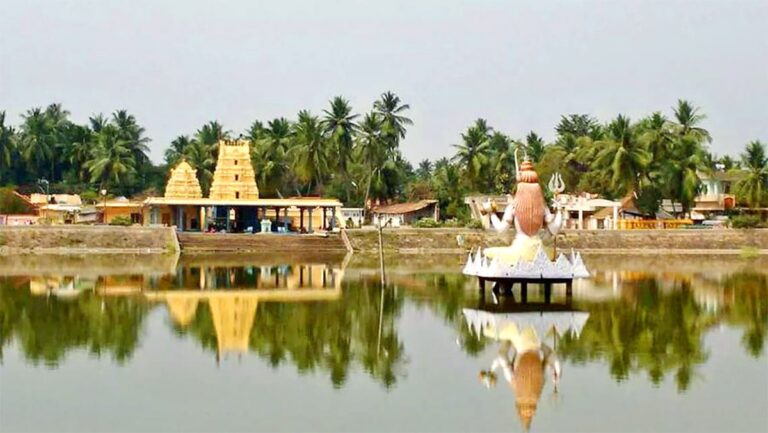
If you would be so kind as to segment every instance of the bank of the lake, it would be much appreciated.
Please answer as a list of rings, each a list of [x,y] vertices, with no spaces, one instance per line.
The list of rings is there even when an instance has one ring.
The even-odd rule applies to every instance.
[[[206,253],[268,252],[290,254],[309,254],[344,253],[350,250],[358,254],[378,254],[378,230],[360,229],[346,231],[346,237],[335,234],[326,237],[289,235],[177,233],[173,228],[151,227],[73,226],[29,226],[24,227],[0,227],[0,255],[21,254],[46,254],[69,255],[104,253],[139,254]],[[558,236],[558,248],[565,250],[575,249],[587,253],[676,254],[768,254],[768,229],[738,230],[734,229],[710,230],[682,229],[678,230],[568,230]],[[464,254],[471,248],[510,245],[514,233],[499,234],[493,231],[445,228],[431,229],[399,228],[383,230],[384,251],[389,254]]]
[[[117,253],[122,254],[171,254],[178,253],[180,248],[173,228],[157,227],[86,226],[64,225],[56,226],[10,226],[0,227],[0,255],[19,254],[47,254],[58,255],[103,254]]]

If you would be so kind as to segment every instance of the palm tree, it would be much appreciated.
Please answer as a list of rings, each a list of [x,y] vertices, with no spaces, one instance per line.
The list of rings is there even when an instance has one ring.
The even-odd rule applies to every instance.
[[[256,141],[252,153],[252,158],[261,189],[265,191],[274,192],[280,195],[280,187],[285,185],[285,176],[289,169],[287,154],[290,147],[293,133],[291,124],[286,118],[277,118],[268,122],[268,126],[260,134],[261,138]],[[252,127],[250,132],[251,138],[255,135]]]
[[[414,124],[411,119],[404,116],[404,112],[410,109],[409,104],[402,104],[400,98],[392,92],[388,91],[380,95],[380,99],[374,102],[374,111],[380,116],[382,137],[390,147],[394,149],[398,147],[400,139],[406,138],[406,126]]]
[[[490,163],[491,172],[485,177],[488,182],[487,187],[495,189],[499,193],[503,193],[510,190],[512,184],[515,180],[514,171],[514,154],[513,145],[520,145],[513,142],[509,137],[498,131],[492,133],[488,140],[490,158],[491,164]]]
[[[313,187],[319,187],[329,175],[329,155],[327,147],[327,142],[324,136],[321,123],[318,117],[313,115],[308,110],[302,110],[298,115],[298,120],[294,127],[294,140],[295,144],[292,149],[294,169],[300,180],[307,183],[307,192],[311,192]]]
[[[85,164],[89,172],[92,179],[100,181],[101,188],[104,188],[111,183],[112,186],[120,185],[131,175],[135,173],[135,160],[132,155],[129,142],[121,137],[120,129],[116,126],[111,124],[104,127],[97,136],[96,145],[92,151],[91,158]]]
[[[0,182],[3,182],[4,178],[3,173],[11,169],[11,157],[15,150],[15,131],[13,127],[6,126],[5,121],[6,115],[5,111],[0,111]]]
[[[384,139],[382,129],[382,117],[376,112],[372,112],[365,115],[360,125],[360,130],[358,135],[357,146],[358,159],[368,171],[366,191],[364,199],[364,207],[368,207],[368,202],[372,190],[380,193],[384,184],[383,174],[387,168],[393,168],[392,154],[393,152]]]
[[[203,193],[207,195],[211,185],[216,160],[213,154],[211,146],[203,143],[195,139],[191,139],[185,148],[183,156],[186,160],[196,171],[197,177],[200,183]]]
[[[544,153],[545,148],[545,144],[542,138],[532,131],[526,136],[526,140],[525,149],[529,158],[534,162],[539,162]]]
[[[180,135],[170,142],[170,147],[165,151],[164,155],[166,164],[170,167],[174,167],[178,162],[185,154],[192,141],[188,136],[184,135]]]
[[[639,127],[642,132],[642,139],[645,143],[651,157],[651,165],[658,166],[661,162],[666,160],[670,152],[673,140],[669,122],[663,114],[657,111],[650,116],[640,122]]]
[[[601,149],[596,155],[593,165],[593,169],[605,170],[610,177],[611,186],[621,195],[633,191],[638,192],[640,188],[640,178],[649,163],[650,157],[643,143],[639,140],[638,135],[629,118],[622,115],[620,115],[608,125],[605,138],[597,141],[595,145]]]
[[[325,115],[322,123],[325,134],[329,137],[334,149],[337,165],[342,174],[346,174],[348,164],[352,156],[352,151],[354,140],[354,135],[359,127],[354,120],[359,116],[356,114],[352,114],[352,109],[348,100],[340,96],[336,96],[330,103],[330,110],[324,110]]]
[[[52,128],[50,119],[41,108],[32,108],[22,115],[23,121],[21,127],[19,143],[22,157],[32,169],[38,173],[42,173],[42,168],[50,162],[51,163],[50,180],[53,180],[54,144],[52,133]]]
[[[741,196],[745,197],[750,207],[758,207],[765,197],[766,191],[768,191],[768,160],[765,145],[758,140],[754,140],[747,144],[745,151],[741,156],[743,165],[746,171],[746,177],[737,184],[737,190]]]
[[[112,122],[116,127],[121,140],[125,141],[135,161],[137,168],[148,163],[149,159],[147,155],[149,151],[148,144],[151,140],[144,136],[146,130],[138,124],[134,116],[128,113],[127,110],[118,110],[112,114]]]
[[[700,109],[694,106],[689,102],[685,100],[678,100],[677,106],[673,108],[674,114],[676,120],[675,131],[678,137],[690,135],[700,142],[711,142],[711,136],[707,130],[698,126],[702,121],[706,119],[706,115],[700,113]]]
[[[211,121],[200,128],[195,135],[195,140],[206,146],[210,147],[215,160],[218,155],[218,145],[219,141],[231,138],[230,137],[230,132],[224,129],[224,127],[217,121]]]
[[[668,196],[673,197],[683,206],[682,213],[688,213],[693,205],[696,195],[700,192],[701,183],[698,173],[706,169],[706,154],[698,140],[689,135],[678,139],[660,167],[660,176],[663,183],[662,190]]]
[[[70,128],[68,141],[69,145],[64,149],[65,153],[64,155],[77,177],[81,182],[86,182],[88,175],[88,171],[84,166],[90,158],[94,147],[96,134],[87,126],[83,126],[74,124],[70,124]]]
[[[453,161],[459,164],[466,174],[468,183],[471,189],[477,185],[477,181],[483,168],[487,164],[490,149],[489,140],[489,135],[490,129],[484,119],[477,119],[474,125],[470,126],[465,133],[461,133],[462,139],[462,144],[452,146],[457,148],[457,154],[453,157]]]
[[[90,128],[93,132],[97,134],[101,132],[101,131],[109,122],[101,113],[96,115],[89,118],[89,122]]]
[[[422,180],[427,180],[432,174],[433,166],[432,162],[428,159],[424,159],[420,161],[416,172],[417,177]]]

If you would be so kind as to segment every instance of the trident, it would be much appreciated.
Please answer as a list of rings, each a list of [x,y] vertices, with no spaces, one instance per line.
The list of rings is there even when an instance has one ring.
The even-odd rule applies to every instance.
[[[559,212],[559,204],[557,199],[558,195],[562,193],[565,189],[565,185],[561,175],[559,172],[555,172],[550,178],[548,183],[548,187],[549,191],[553,194],[553,198],[554,206],[557,212]],[[557,237],[555,235],[553,243],[554,255],[556,259],[557,256]]]

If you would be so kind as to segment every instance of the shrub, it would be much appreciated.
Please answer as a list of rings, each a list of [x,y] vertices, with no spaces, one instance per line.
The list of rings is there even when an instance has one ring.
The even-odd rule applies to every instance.
[[[109,225],[120,226],[128,226],[132,225],[132,222],[130,218],[126,216],[115,216],[109,223]]]
[[[477,219],[472,219],[466,224],[466,228],[473,229],[484,229],[483,225],[481,221]]]
[[[761,220],[759,216],[755,215],[737,215],[730,218],[731,227],[739,229],[750,228],[757,228],[761,226]]]
[[[416,221],[413,225],[413,227],[418,228],[436,228],[440,227],[440,222],[439,222],[432,218],[423,218]]]
[[[464,223],[460,220],[456,218],[451,218],[444,221],[443,221],[442,225],[445,227],[453,228],[457,228],[464,227]]]

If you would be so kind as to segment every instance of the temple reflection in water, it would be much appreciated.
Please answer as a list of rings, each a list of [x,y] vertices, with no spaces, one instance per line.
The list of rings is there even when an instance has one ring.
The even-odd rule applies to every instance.
[[[197,315],[199,308],[208,308],[214,326],[217,345],[217,359],[228,353],[246,353],[249,348],[249,340],[259,305],[267,302],[290,303],[333,301],[339,300],[346,261],[334,264],[322,263],[282,264],[277,265],[267,262],[249,264],[200,259],[179,266],[174,274],[126,275],[110,275],[93,278],[74,276],[34,276],[29,278],[29,289],[32,294],[40,296],[53,296],[62,300],[73,299],[89,292],[98,296],[138,296],[151,303],[164,303],[172,321],[182,329],[187,327]]]

